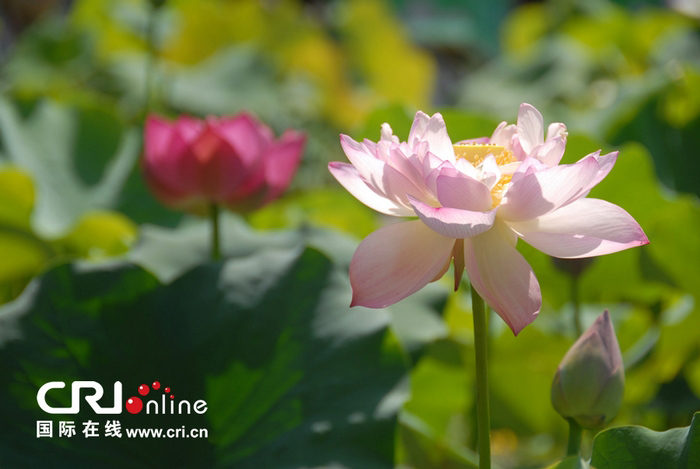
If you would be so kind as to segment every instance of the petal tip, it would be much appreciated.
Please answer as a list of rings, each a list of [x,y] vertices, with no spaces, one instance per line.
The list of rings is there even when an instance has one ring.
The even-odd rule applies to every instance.
[[[539,309],[532,314],[530,319],[529,317],[527,321],[517,324],[513,324],[507,321],[507,325],[508,325],[516,338],[524,329],[526,327],[534,321],[539,314],[540,310]]]
[[[380,309],[389,306],[394,303],[384,304],[374,303],[365,299],[360,299],[354,290],[352,298],[350,305],[351,308],[356,307],[363,307],[373,309]]]
[[[648,237],[636,220],[632,220],[637,226],[638,234],[635,240],[631,242],[629,247],[639,247],[644,246],[650,244],[650,241]]]

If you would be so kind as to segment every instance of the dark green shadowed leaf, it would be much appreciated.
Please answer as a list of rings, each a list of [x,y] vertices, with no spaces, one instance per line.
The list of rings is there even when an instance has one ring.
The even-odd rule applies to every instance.
[[[403,398],[404,362],[394,336],[388,330],[389,312],[348,307],[351,293],[346,275],[325,256],[311,248],[261,250],[229,262],[200,265],[165,285],[143,269],[127,264],[86,267],[80,263],[56,267],[34,282],[18,300],[0,309],[0,365],[4,371],[0,381],[0,411],[5,416],[0,423],[0,464],[4,467],[227,467],[245,468],[279,467],[393,467],[396,415]],[[137,394],[139,385],[157,381],[170,388],[176,402],[205,399],[208,411],[203,414],[144,414],[97,415],[83,402],[78,415],[49,415],[40,410],[35,397],[39,387],[50,380],[70,383],[77,380],[97,381],[106,389],[101,404],[112,406],[114,381],[123,382],[123,401]],[[101,422],[101,434],[106,420],[120,420],[121,428],[207,428],[209,438],[83,438],[80,425],[89,420]],[[36,421],[54,419],[54,433],[60,420],[74,420],[79,434],[72,438],[36,438]],[[70,405],[70,389],[55,389],[46,394],[50,405],[58,407]],[[153,390],[143,401],[159,400],[162,392]]]

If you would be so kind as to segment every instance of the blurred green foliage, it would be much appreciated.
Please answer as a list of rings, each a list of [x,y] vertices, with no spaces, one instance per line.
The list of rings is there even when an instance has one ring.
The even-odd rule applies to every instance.
[[[118,296],[140,295],[137,284],[169,305],[187,295],[168,285],[195,283],[190,268],[207,273],[207,224],[164,209],[150,195],[140,175],[141,127],[149,93],[150,111],[170,116],[186,113],[201,116],[253,111],[279,134],[286,128],[301,129],[309,136],[303,164],[288,195],[244,220],[233,216],[223,217],[224,253],[239,260],[311,245],[300,259],[299,279],[312,278],[312,264],[342,275],[359,240],[387,221],[343,191],[327,172],[328,161],[345,161],[337,134],[377,140],[381,123],[389,121],[396,135],[406,138],[415,109],[443,113],[453,141],[489,135],[501,119],[513,122],[520,102],[535,104],[548,122],[565,121],[570,131],[564,162],[572,162],[597,149],[621,152],[614,170],[590,195],[621,205],[638,220],[652,242],[647,246],[596,259],[580,276],[577,287],[586,326],[607,307],[615,324],[627,369],[625,403],[613,425],[643,425],[659,432],[689,424],[700,403],[700,158],[700,20],[653,1],[500,1],[338,0],[333,1],[169,0],[156,12],[146,0],[75,0],[69,8],[57,0],[30,12],[18,2],[4,1],[0,85],[0,303],[15,299],[32,279],[48,270],[33,289],[0,310],[0,337],[12,329],[5,324],[12,311],[45,311],[35,291],[60,281],[64,307],[80,285],[99,286],[97,276],[115,282],[109,289],[95,290],[67,343],[59,342],[50,354],[92,355],[95,370],[109,342],[80,336],[79,324],[93,313],[120,324],[121,341],[135,341],[124,322],[133,316],[132,305]],[[475,468],[472,326],[467,288],[451,294],[449,284],[439,282],[388,311],[392,332],[376,357],[388,357],[393,385],[406,369],[394,362],[399,342],[410,378],[410,394],[400,414],[379,431],[377,468],[395,464],[420,468]],[[500,467],[542,468],[563,458],[567,425],[549,405],[549,387],[557,365],[573,341],[571,277],[557,269],[549,258],[522,243],[518,247],[536,271],[545,301],[539,318],[515,339],[496,315],[491,315],[491,378],[494,455]],[[141,266],[81,275],[70,261],[80,258],[93,262],[116,255]],[[12,414],[34,407],[32,391],[17,391],[11,374],[3,384]],[[604,447],[647,438],[635,429],[628,438],[608,429],[592,443],[594,463]],[[358,368],[382,368],[367,355],[333,362],[367,385]],[[331,317],[350,336],[372,314],[349,312]],[[337,295],[335,308],[342,312],[350,299],[342,287],[303,290],[320,298]],[[212,396],[240,377],[235,368],[216,374],[207,385]],[[40,350],[44,339],[27,333],[17,350]],[[231,290],[199,284],[201,297],[223,295]],[[393,395],[388,382],[367,388],[373,397]],[[193,455],[225,454],[227,445],[218,443]],[[281,264],[264,266],[271,277],[288,275]],[[576,458],[559,462],[557,467],[586,467]],[[238,442],[236,430],[220,425],[230,442]],[[319,383],[319,399],[338,391]],[[178,321],[193,321],[181,308]],[[297,441],[285,433],[277,441]],[[143,314],[156,314],[139,302]]]

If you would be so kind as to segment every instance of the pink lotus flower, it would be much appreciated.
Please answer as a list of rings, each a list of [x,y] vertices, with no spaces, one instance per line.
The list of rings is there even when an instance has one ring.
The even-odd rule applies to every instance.
[[[647,237],[634,219],[621,208],[602,200],[585,198],[589,191],[609,173],[618,154],[592,153],[574,164],[558,165],[564,150],[567,129],[561,124],[551,124],[545,140],[541,114],[533,106],[522,104],[516,126],[499,125],[492,137],[469,141],[453,146],[441,116],[417,113],[407,141],[400,144],[388,124],[383,124],[380,142],[358,142],[341,134],[341,144],[351,164],[332,162],[328,168],[338,181],[361,202],[384,214],[419,219],[388,225],[371,234],[360,244],[351,261],[350,278],[353,290],[352,304],[378,308],[395,303],[441,277],[454,259],[456,288],[464,268],[475,289],[517,334],[538,315],[541,305],[540,288],[532,269],[515,248],[518,238],[555,257],[576,258],[606,254],[649,243]]]
[[[248,211],[259,207],[279,197],[288,186],[298,166],[306,137],[293,131],[288,131],[279,139],[275,140],[272,131],[249,114],[242,113],[234,117],[210,118],[204,120],[187,117],[181,117],[171,122],[156,116],[148,116],[145,127],[145,150],[143,166],[147,182],[158,198],[166,205],[196,213],[203,213],[211,203],[221,204],[234,211]]]

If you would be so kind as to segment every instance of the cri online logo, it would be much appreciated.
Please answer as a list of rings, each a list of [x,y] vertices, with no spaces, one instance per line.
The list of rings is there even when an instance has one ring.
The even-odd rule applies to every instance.
[[[95,381],[74,381],[71,386],[71,407],[51,407],[46,401],[46,394],[52,389],[61,389],[66,387],[65,382],[55,381],[44,384],[37,393],[37,403],[44,412],[51,414],[76,414],[80,412],[81,394],[81,389],[94,391],[89,395],[84,395],[84,399],[90,406],[96,414],[122,414],[122,383],[117,380],[114,384],[114,402],[112,407],[102,407],[98,402],[102,397],[104,393],[103,387]],[[186,400],[180,400],[176,406],[175,398],[169,387],[164,387],[159,401],[152,393],[153,399],[147,400],[145,404],[141,397],[133,396],[127,399],[124,406],[129,413],[137,414],[145,410],[145,414],[189,414],[193,411],[198,414],[204,414],[207,410],[207,403],[203,400],[198,400],[192,403]],[[150,387],[144,383],[138,387],[138,394],[145,398],[152,390],[157,391],[162,387],[159,381],[154,381]],[[169,399],[165,400],[168,394]]]

